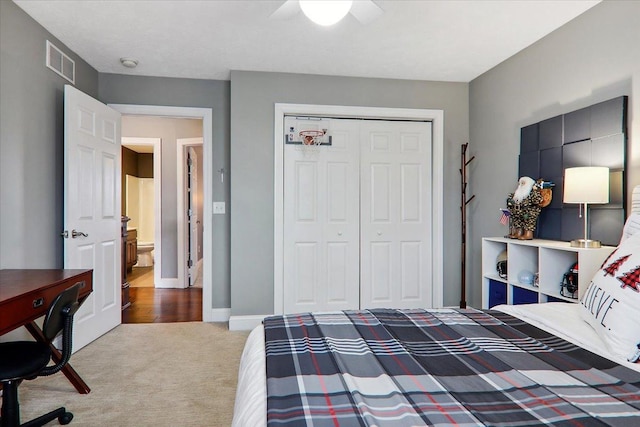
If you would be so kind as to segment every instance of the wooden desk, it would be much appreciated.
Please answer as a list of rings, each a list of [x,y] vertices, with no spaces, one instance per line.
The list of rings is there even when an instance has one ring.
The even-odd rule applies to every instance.
[[[34,321],[44,315],[52,302],[59,293],[78,282],[84,283],[80,290],[79,302],[84,301],[92,291],[92,278],[93,270],[65,270],[53,269],[47,270],[15,269],[0,270],[0,335],[4,334],[21,326],[25,326],[35,339],[41,341],[45,340],[40,328]],[[64,374],[79,392],[83,394],[88,394],[91,390],[73,368],[68,363],[62,370]],[[54,362],[60,361],[61,353],[51,344]]]

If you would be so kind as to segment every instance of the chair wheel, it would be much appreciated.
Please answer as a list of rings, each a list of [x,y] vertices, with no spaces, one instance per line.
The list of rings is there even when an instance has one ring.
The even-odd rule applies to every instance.
[[[72,420],[73,418],[73,414],[70,412],[65,412],[65,413],[59,416],[58,419],[58,420],[61,425],[65,425],[69,424]]]

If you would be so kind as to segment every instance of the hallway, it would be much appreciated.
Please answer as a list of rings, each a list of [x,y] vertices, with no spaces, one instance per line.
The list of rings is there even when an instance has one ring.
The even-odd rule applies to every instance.
[[[130,307],[122,311],[122,323],[161,323],[202,321],[202,288],[194,287],[183,289],[156,289],[153,285],[153,267],[133,268],[132,273],[127,276],[130,286],[130,299],[132,303]]]

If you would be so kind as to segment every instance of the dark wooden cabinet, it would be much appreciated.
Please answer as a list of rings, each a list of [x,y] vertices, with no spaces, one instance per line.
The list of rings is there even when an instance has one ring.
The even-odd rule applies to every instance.
[[[126,216],[122,216],[121,221],[122,258],[121,277],[122,295],[121,300],[121,309],[123,310],[127,308],[131,305],[129,293],[130,285],[127,280],[127,271],[132,267],[129,267],[129,251],[130,253],[128,237],[127,222],[131,219]],[[137,259],[137,245],[135,249]]]
[[[126,240],[126,265],[127,271],[131,272],[132,268],[137,262],[137,230],[128,230]]]

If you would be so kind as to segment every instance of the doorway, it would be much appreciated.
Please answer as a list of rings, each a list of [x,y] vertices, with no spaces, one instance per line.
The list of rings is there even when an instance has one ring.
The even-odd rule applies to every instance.
[[[162,195],[161,167],[162,161],[161,139],[123,136],[122,140],[122,197],[123,215],[129,218],[127,225],[127,263],[126,268],[127,280],[131,287],[153,287],[160,282],[160,277],[162,258],[161,231],[162,217],[161,213]]]
[[[162,245],[162,257],[160,261],[160,279],[154,283],[153,291],[153,295],[147,298],[149,316],[155,316],[153,312],[159,312],[155,307],[157,303],[174,305],[179,304],[189,312],[194,312],[194,298],[173,298],[175,292],[186,291],[184,284],[180,283],[177,272],[177,234],[175,188],[177,181],[176,172],[175,146],[178,134],[173,133],[173,147],[166,147],[164,142],[161,150],[164,154],[161,166],[163,194],[162,203],[165,209],[161,208],[163,219],[160,225],[160,241]],[[202,139],[202,164],[203,210],[202,227],[204,231],[201,244],[202,256],[205,261],[211,249],[211,215],[208,200],[211,196],[208,190],[211,186],[211,133],[212,113],[210,109],[127,105],[112,105],[112,107],[123,114],[123,123],[132,118],[158,121],[164,119],[197,121],[198,133],[182,134],[187,137],[199,135]],[[171,321],[194,320],[214,321],[211,305],[211,263],[204,262],[202,266],[202,288],[197,290],[200,296],[196,299],[198,318],[165,320],[156,316],[153,321]],[[166,185],[173,185],[173,195],[170,200],[166,198]],[[183,297],[188,292],[183,292]]]

